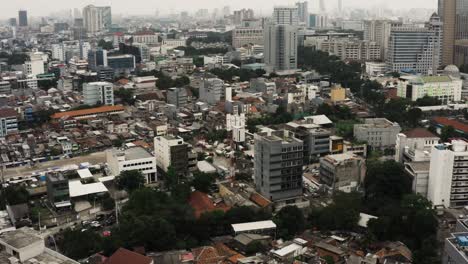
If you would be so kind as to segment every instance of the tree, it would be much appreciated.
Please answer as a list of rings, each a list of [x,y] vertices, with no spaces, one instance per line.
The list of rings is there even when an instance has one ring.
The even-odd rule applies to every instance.
[[[216,174],[209,174],[201,172],[198,172],[194,173],[194,179],[192,182],[193,187],[197,190],[205,193],[209,193],[211,187],[215,182],[216,178]]]
[[[361,197],[359,193],[350,193],[336,192],[334,195],[332,204],[324,208],[317,208],[313,209],[308,218],[310,224],[316,228],[326,230],[352,230],[356,228],[360,218],[361,206]]]
[[[106,195],[101,201],[102,208],[107,211],[112,210],[115,208],[115,202],[109,194],[106,194]]]
[[[22,186],[19,186],[11,185],[3,189],[3,197],[9,205],[15,205],[27,203],[29,200],[29,194],[27,190]]]
[[[444,126],[441,131],[441,140],[444,142],[448,142],[450,138],[456,137],[456,132],[453,126]]]
[[[274,218],[273,220],[277,226],[278,232],[278,236],[284,239],[290,239],[304,230],[305,226],[305,219],[303,214],[301,210],[295,206],[287,206],[282,208]]]
[[[98,43],[98,47],[101,47],[102,49],[109,50],[113,50],[114,48],[113,43],[109,41],[110,42],[108,42],[103,39],[100,39]]]
[[[134,98],[133,90],[129,89],[122,88],[117,90],[114,93],[114,95],[122,100],[123,102],[128,104],[129,105],[134,105],[135,101],[135,96]]]
[[[98,234],[91,230],[82,231],[78,229],[76,230],[66,229],[62,234],[63,238],[58,241],[59,246],[62,252],[67,256],[75,260],[82,259],[91,255],[99,251],[101,243],[101,239]]]
[[[368,162],[366,177],[364,181],[365,195],[365,200],[366,200],[370,210],[374,211],[382,208],[381,205],[384,204],[401,200],[404,195],[411,193],[412,187],[412,180],[409,175],[405,174],[404,169],[402,165],[392,160],[382,162],[376,161]]]
[[[132,170],[130,171],[124,171],[118,176],[117,181],[117,186],[121,189],[125,190],[129,192],[133,192],[133,191],[143,187],[145,183],[145,180],[141,172],[136,170]]]
[[[408,124],[412,127],[417,127],[420,120],[423,114],[421,109],[417,108],[411,108],[407,113],[407,120]]]
[[[442,101],[435,97],[430,97],[426,95],[426,96],[423,97],[416,100],[416,105],[421,106],[432,106],[441,105],[442,103]]]

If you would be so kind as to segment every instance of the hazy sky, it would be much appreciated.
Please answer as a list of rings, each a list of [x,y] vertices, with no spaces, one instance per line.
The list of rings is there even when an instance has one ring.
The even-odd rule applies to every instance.
[[[229,5],[233,9],[245,7],[263,10],[270,10],[273,5],[285,5],[292,4],[297,1],[291,0],[83,0],[0,0],[0,17],[4,18],[15,17],[18,9],[26,9],[31,16],[43,16],[55,11],[73,8],[81,8],[88,4],[105,5],[111,5],[113,9],[113,13],[132,14],[153,14],[158,8],[162,14],[172,11],[177,12],[183,10],[193,11],[200,8],[220,8],[225,5]],[[363,7],[369,8],[375,6],[383,6],[396,9],[418,7],[431,8],[435,9],[437,0],[342,0],[344,7],[350,6]],[[331,9],[335,7],[338,0],[324,0],[327,8]],[[310,6],[317,5],[318,0],[309,0]]]

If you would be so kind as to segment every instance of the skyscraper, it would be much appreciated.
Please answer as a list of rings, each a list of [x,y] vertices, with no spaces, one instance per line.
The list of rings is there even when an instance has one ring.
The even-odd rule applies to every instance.
[[[28,20],[27,11],[25,10],[21,10],[18,12],[19,20],[19,26],[22,27],[27,27],[28,25]]]
[[[291,132],[286,130],[282,131],[273,131],[255,134],[254,138],[255,146],[254,165],[255,185],[257,190],[264,196],[274,202],[293,200],[302,195],[302,187],[303,141],[295,138]]]
[[[441,64],[442,42],[442,23],[437,14],[433,14],[429,22],[422,28],[412,25],[393,25],[391,31],[389,41],[387,64],[390,71],[398,72],[403,71],[413,71],[422,74],[436,74],[438,69]]]
[[[442,61],[444,65],[455,64],[459,66],[468,62],[468,0],[439,0],[438,6],[440,15],[444,24],[443,29],[443,59]]]
[[[90,33],[95,33],[100,31],[111,26],[112,22],[112,15],[110,6],[98,7],[93,5],[89,5],[84,8],[82,13],[83,17],[84,26],[86,30]]]
[[[341,14],[343,10],[342,1],[343,0],[338,0],[338,12]]]
[[[297,28],[295,25],[281,24],[266,24],[264,31],[264,55],[267,72],[293,70],[297,69],[297,49],[298,43]]]
[[[298,10],[298,18],[300,23],[308,26],[309,13],[308,8],[308,2],[306,1],[302,2],[298,2],[297,1],[296,6]]]
[[[297,25],[299,21],[298,16],[298,7],[296,6],[279,6],[274,8],[273,16],[273,20],[272,22],[279,25]]]
[[[298,11],[297,7],[275,7],[272,20],[269,24],[265,25],[264,32],[264,56],[267,72],[279,71],[297,70],[297,54],[298,38],[297,34],[298,16]]]
[[[327,12],[326,11],[325,0],[320,0],[319,5],[319,9],[321,13]]]
[[[375,42],[380,45],[382,58],[384,61],[387,57],[389,40],[392,24],[392,22],[387,20],[368,20],[364,22],[364,40],[366,41]]]

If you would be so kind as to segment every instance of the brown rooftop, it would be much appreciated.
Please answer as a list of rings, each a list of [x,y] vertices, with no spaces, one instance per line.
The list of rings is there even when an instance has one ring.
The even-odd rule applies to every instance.
[[[409,138],[431,138],[438,137],[426,129],[422,128],[416,128],[405,132],[402,133],[404,134]]]

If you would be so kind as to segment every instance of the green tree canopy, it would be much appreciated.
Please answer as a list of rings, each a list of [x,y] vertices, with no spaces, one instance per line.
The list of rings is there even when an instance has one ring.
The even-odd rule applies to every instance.
[[[305,230],[305,220],[304,216],[302,212],[298,207],[294,206],[286,206],[281,209],[275,216],[273,220],[277,226],[277,232],[278,236],[284,239],[290,239]]]
[[[131,170],[133,171],[124,171],[118,176],[117,181],[117,186],[121,189],[131,192],[135,190],[143,187],[145,183],[145,180],[141,172],[140,172],[136,170]]]

